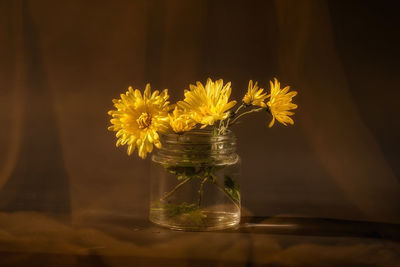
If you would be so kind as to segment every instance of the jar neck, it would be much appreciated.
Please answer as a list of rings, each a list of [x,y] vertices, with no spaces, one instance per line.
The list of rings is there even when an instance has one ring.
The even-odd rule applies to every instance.
[[[160,135],[160,140],[162,144],[162,148],[157,151],[153,156],[153,160],[160,163],[171,164],[175,163],[178,164],[215,164],[213,165],[230,164],[238,160],[238,157],[236,153],[236,139],[234,135],[230,130],[221,135],[213,135],[212,131],[202,130],[196,130],[180,134],[166,134]]]

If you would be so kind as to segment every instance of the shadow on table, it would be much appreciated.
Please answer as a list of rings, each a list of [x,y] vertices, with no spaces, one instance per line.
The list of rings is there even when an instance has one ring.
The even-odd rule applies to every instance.
[[[384,239],[394,241],[400,241],[400,224],[396,224],[373,222],[334,219],[318,218],[284,217],[243,217],[241,225],[234,231],[265,234],[298,235],[311,236],[348,237],[373,238]]]

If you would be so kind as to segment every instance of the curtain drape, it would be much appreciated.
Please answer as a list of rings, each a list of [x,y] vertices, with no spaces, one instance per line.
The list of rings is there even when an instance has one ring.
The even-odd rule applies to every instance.
[[[0,1],[0,122],[0,208],[2,212],[21,211],[65,214],[75,219],[85,213],[100,211],[145,217],[147,213],[150,160],[142,161],[136,156],[128,157],[123,149],[115,149],[113,133],[107,132],[108,120],[107,111],[112,108],[111,100],[131,86],[142,89],[148,81],[154,89],[169,88],[172,102],[182,98],[184,89],[197,80],[205,81],[207,77],[232,81],[233,97],[240,100],[245,91],[249,79],[257,80],[265,88],[274,76],[299,92],[294,126],[268,128],[269,118],[259,113],[235,128],[243,163],[242,195],[245,214],[264,216],[289,215],[400,222],[399,143],[396,136],[399,132],[398,111],[394,108],[399,98],[398,66],[392,63],[398,58],[397,46],[400,41],[392,36],[395,30],[390,21],[392,14],[381,8],[374,13],[358,7],[362,2],[316,1],[188,1],[178,0],[156,1]]]

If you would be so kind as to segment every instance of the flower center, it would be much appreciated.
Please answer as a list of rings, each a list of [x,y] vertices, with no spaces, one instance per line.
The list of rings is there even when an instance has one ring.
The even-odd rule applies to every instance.
[[[142,113],[138,119],[136,120],[138,124],[140,129],[142,129],[146,128],[150,126],[152,120],[151,116],[147,113],[143,112],[145,113]]]

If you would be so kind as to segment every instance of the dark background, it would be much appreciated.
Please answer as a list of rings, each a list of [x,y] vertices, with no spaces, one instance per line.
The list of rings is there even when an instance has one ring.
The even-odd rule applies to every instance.
[[[242,193],[244,214],[263,216],[289,215],[391,222],[400,222],[400,170],[399,83],[400,36],[396,1],[182,1],[4,1],[0,2],[0,208],[2,212],[31,211],[64,214],[75,220],[86,213],[99,212],[131,215],[144,218],[147,214],[150,158],[144,161],[135,156],[128,157],[123,149],[115,149],[115,135],[105,129],[109,126],[107,111],[113,108],[111,100],[127,90],[129,85],[142,89],[148,81],[154,89],[168,88],[173,101],[183,98],[183,89],[198,80],[205,82],[207,77],[232,81],[233,98],[241,100],[249,79],[257,80],[264,87],[275,76],[285,85],[290,85],[300,93],[294,100],[299,106],[294,118],[295,125],[287,128],[281,125],[268,129],[269,118],[259,114],[250,117],[235,129],[243,162]]]

